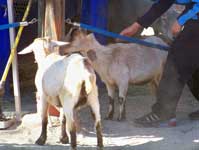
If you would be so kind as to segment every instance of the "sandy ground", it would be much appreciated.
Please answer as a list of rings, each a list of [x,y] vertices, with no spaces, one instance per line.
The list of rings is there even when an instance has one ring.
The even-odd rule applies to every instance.
[[[184,91],[177,109],[177,127],[170,128],[166,127],[156,128],[139,128],[134,126],[133,121],[136,118],[150,111],[150,107],[154,102],[154,97],[150,95],[146,86],[142,87],[131,87],[128,94],[127,103],[127,120],[122,122],[117,122],[116,120],[110,121],[103,120],[104,149],[107,150],[178,150],[199,150],[199,121],[190,121],[187,116],[187,114],[199,108],[198,104],[186,87]],[[59,138],[60,126],[48,127],[48,137],[45,146],[38,146],[34,144],[40,133],[41,128],[34,114],[25,115],[25,120],[22,124],[16,125],[6,130],[0,130],[0,150],[36,150],[56,150],[69,149],[70,145],[68,144],[64,145],[57,142]],[[81,126],[81,130],[77,137],[79,150],[92,150],[96,149],[96,135],[93,126],[93,122],[90,113],[88,109],[83,109],[80,114]],[[30,92],[24,92],[22,102],[23,113],[34,113],[36,110],[34,99],[34,94]],[[100,98],[102,118],[104,118],[108,105],[107,95],[104,89],[100,91]],[[6,113],[12,112],[13,108],[8,107],[4,109]]]

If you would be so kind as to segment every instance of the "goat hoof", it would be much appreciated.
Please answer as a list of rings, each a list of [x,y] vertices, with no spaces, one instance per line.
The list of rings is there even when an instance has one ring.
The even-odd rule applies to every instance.
[[[117,118],[118,119],[116,120],[121,122],[126,120],[126,118],[124,117],[120,117],[120,116]]]
[[[113,118],[109,117],[105,117],[104,120],[113,120]]]
[[[70,150],[77,150],[76,146],[75,148],[73,148],[71,147]]]
[[[69,141],[68,137],[61,137],[60,139],[60,143],[64,144],[68,144],[69,142]]]
[[[35,143],[35,144],[40,145],[44,145],[46,140],[47,139],[42,137],[38,139]]]
[[[113,120],[113,115],[108,115],[103,119],[106,120]]]
[[[98,145],[97,150],[103,150],[103,146],[99,146]]]

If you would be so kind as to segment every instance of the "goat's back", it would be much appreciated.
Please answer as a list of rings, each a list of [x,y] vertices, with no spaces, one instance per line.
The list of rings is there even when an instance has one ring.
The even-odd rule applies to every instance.
[[[69,56],[61,56],[53,54],[49,54],[44,61],[43,68],[38,69],[38,76],[42,78],[37,80],[42,81],[41,84],[42,84],[42,88],[47,95],[53,97],[58,96],[60,92],[64,90],[68,92],[72,95],[73,95],[79,92],[77,92],[81,87],[82,82],[85,81],[86,87],[87,92],[89,92],[92,88],[91,82],[94,82],[96,77],[94,71],[89,63],[87,59],[79,54],[73,54]]]
[[[73,95],[77,93],[77,90],[80,90],[83,82],[85,82],[85,84],[86,92],[88,93],[91,91],[92,87],[92,82],[94,81],[95,83],[95,80],[92,80],[96,78],[95,75],[94,71],[89,63],[88,59],[84,57],[79,54],[73,54],[67,59],[69,59],[67,63],[66,75],[64,81],[64,88]]]
[[[58,95],[59,92],[62,87],[64,82],[64,78],[67,66],[66,63],[67,60],[66,57],[57,55],[58,54],[51,53],[53,54],[48,55],[43,61],[42,67],[38,69],[36,77],[38,76],[38,77],[42,79],[38,79],[38,80],[42,86],[42,90],[49,96],[50,96],[54,97]]]
[[[138,82],[136,83],[142,82],[146,80],[150,80],[158,72],[160,72],[166,60],[167,55],[167,51],[163,51],[153,48],[151,48],[136,44],[130,43],[131,44],[118,43],[116,44],[112,44],[108,46],[112,51],[112,63],[110,67],[110,72],[114,72],[112,71],[115,70],[115,64],[117,64],[118,71],[119,70],[120,70],[124,68],[128,73],[129,79],[130,77],[131,82]],[[160,38],[152,36],[144,40],[159,44],[166,45]],[[117,73],[119,74],[120,71]]]

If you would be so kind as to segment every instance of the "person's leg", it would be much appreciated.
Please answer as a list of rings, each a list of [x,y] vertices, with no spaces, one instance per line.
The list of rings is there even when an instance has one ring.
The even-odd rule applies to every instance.
[[[167,63],[166,63],[162,78],[160,82],[156,97],[157,98],[157,102],[152,106],[152,112],[156,113],[157,114],[164,120],[172,118],[175,118],[175,113],[177,105],[183,90],[185,85],[185,82],[181,80],[174,63],[170,57],[168,57]]]
[[[157,93],[157,101],[152,107],[152,112],[142,117],[135,120],[135,123],[142,125],[146,125],[151,126],[155,123],[160,123],[161,121],[168,120],[175,117],[175,110],[185,84],[187,82],[192,78],[194,79],[194,86],[199,85],[195,81],[196,78],[191,75],[198,76],[193,74],[199,66],[199,62],[198,58],[199,54],[198,48],[199,38],[199,32],[198,28],[199,24],[199,20],[198,22],[193,20],[186,23],[183,30],[176,38],[172,44],[171,47],[163,74]],[[196,89],[192,87],[191,89],[194,95],[198,97]]]
[[[177,105],[185,84],[181,79],[180,81],[179,75],[174,64],[172,60],[172,56],[170,55],[169,55],[166,63],[162,78],[160,82],[159,87],[157,93],[157,101],[152,107],[152,112],[148,114],[143,116],[144,117],[139,118],[134,121],[135,123],[144,126],[158,126],[160,122],[165,121],[170,119],[175,118],[175,112]]]
[[[197,69],[192,76],[192,77],[187,83],[188,86],[191,92],[197,101],[199,101],[199,69]],[[196,111],[195,111],[189,114],[189,118],[193,120],[199,120],[199,110],[198,110]]]
[[[191,79],[189,80],[188,80],[187,84],[191,92],[198,102],[199,100],[199,67],[193,74]]]
[[[144,126],[155,126],[159,124],[164,121],[168,121],[173,118],[175,118],[175,114],[177,105],[182,92],[186,82],[190,79],[192,74],[194,70],[193,65],[193,60],[196,58],[193,58],[195,50],[195,47],[191,46],[196,43],[191,37],[193,36],[194,32],[192,32],[192,26],[188,25],[184,29],[178,36],[174,41],[171,46],[163,73],[163,75],[158,88],[156,96],[157,100],[155,104],[152,107],[152,112],[139,118],[134,121],[137,124]]]

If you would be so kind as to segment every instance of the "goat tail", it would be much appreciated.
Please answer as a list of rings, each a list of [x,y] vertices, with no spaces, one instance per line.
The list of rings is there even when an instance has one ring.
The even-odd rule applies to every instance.
[[[74,128],[75,124],[74,117],[74,112],[70,113],[72,114],[65,114],[66,116],[66,126],[69,131],[70,131]]]
[[[86,57],[84,60],[84,65],[88,72],[88,73],[85,77],[84,82],[85,80],[85,85],[86,93],[89,94],[92,90],[94,84],[96,84],[96,76],[94,71],[88,59]]]
[[[85,79],[85,85],[86,93],[88,94],[92,91],[93,87],[93,85],[95,82],[95,76],[91,74],[91,76],[89,76],[89,77]]]

